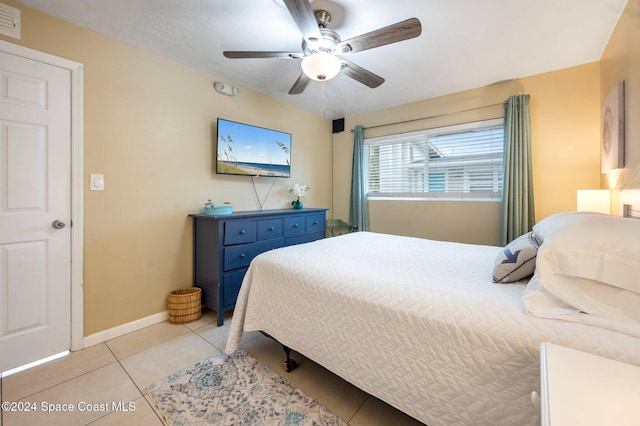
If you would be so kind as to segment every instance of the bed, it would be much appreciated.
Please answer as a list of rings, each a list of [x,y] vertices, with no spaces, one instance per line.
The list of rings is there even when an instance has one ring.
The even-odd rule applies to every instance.
[[[437,241],[365,232],[358,232],[267,252],[254,259],[244,279],[232,320],[226,351],[231,354],[239,345],[243,331],[260,330],[290,348],[320,364],[360,388],[430,426],[449,425],[540,425],[539,408],[531,402],[532,392],[540,389],[539,355],[541,342],[550,342],[640,366],[640,323],[634,314],[619,314],[629,307],[625,296],[640,294],[632,280],[622,278],[621,289],[615,281],[620,274],[607,267],[618,252],[627,257],[614,265],[627,273],[640,266],[640,243],[634,241],[640,233],[640,220],[585,213],[564,213],[542,220],[533,231],[505,248]],[[599,261],[607,265],[590,269],[582,279],[616,288],[604,296],[626,301],[608,317],[585,313],[599,302],[577,295],[577,302],[551,285],[548,290],[550,277],[580,275],[585,265],[572,265],[557,273],[555,260],[575,235],[592,235],[594,219],[605,231],[594,232],[593,239],[602,239],[611,220],[618,221],[611,246],[581,240],[577,249],[585,249],[593,256],[607,252]],[[501,259],[528,254],[514,266],[505,276]],[[570,259],[587,255],[572,253]]]

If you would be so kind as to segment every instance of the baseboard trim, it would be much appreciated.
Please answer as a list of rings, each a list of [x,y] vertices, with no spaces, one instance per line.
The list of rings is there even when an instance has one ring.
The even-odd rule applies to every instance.
[[[84,337],[84,348],[89,347],[126,334],[168,320],[169,316],[168,310],[156,314],[127,323],[103,331]]]

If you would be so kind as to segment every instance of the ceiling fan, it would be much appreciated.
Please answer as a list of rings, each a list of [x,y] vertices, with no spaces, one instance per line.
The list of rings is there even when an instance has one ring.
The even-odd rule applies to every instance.
[[[286,58],[301,59],[302,72],[288,93],[292,95],[302,93],[306,88],[311,80],[322,81],[329,80],[337,75],[341,70],[349,77],[371,88],[375,88],[381,85],[385,79],[345,59],[337,57],[340,55],[346,55],[417,37],[421,34],[421,22],[416,18],[412,18],[342,41],[338,33],[327,28],[332,16],[325,10],[312,10],[309,0],[283,0],[286,7],[303,35],[302,52],[264,51],[226,51],[222,53],[226,58],[237,59],[260,58]]]

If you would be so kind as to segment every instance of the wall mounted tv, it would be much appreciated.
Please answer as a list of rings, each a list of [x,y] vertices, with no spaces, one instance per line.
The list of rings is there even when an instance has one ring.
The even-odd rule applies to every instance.
[[[218,118],[217,123],[217,150],[216,173],[221,174],[256,176],[281,177],[290,178],[291,154],[291,134],[283,132]]]

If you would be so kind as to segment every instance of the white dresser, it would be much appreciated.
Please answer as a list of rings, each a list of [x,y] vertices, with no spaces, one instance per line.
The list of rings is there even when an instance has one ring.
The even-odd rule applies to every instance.
[[[606,425],[625,426],[640,426],[640,368],[635,366],[611,360],[550,343],[541,343],[541,413],[543,426],[602,426]]]

